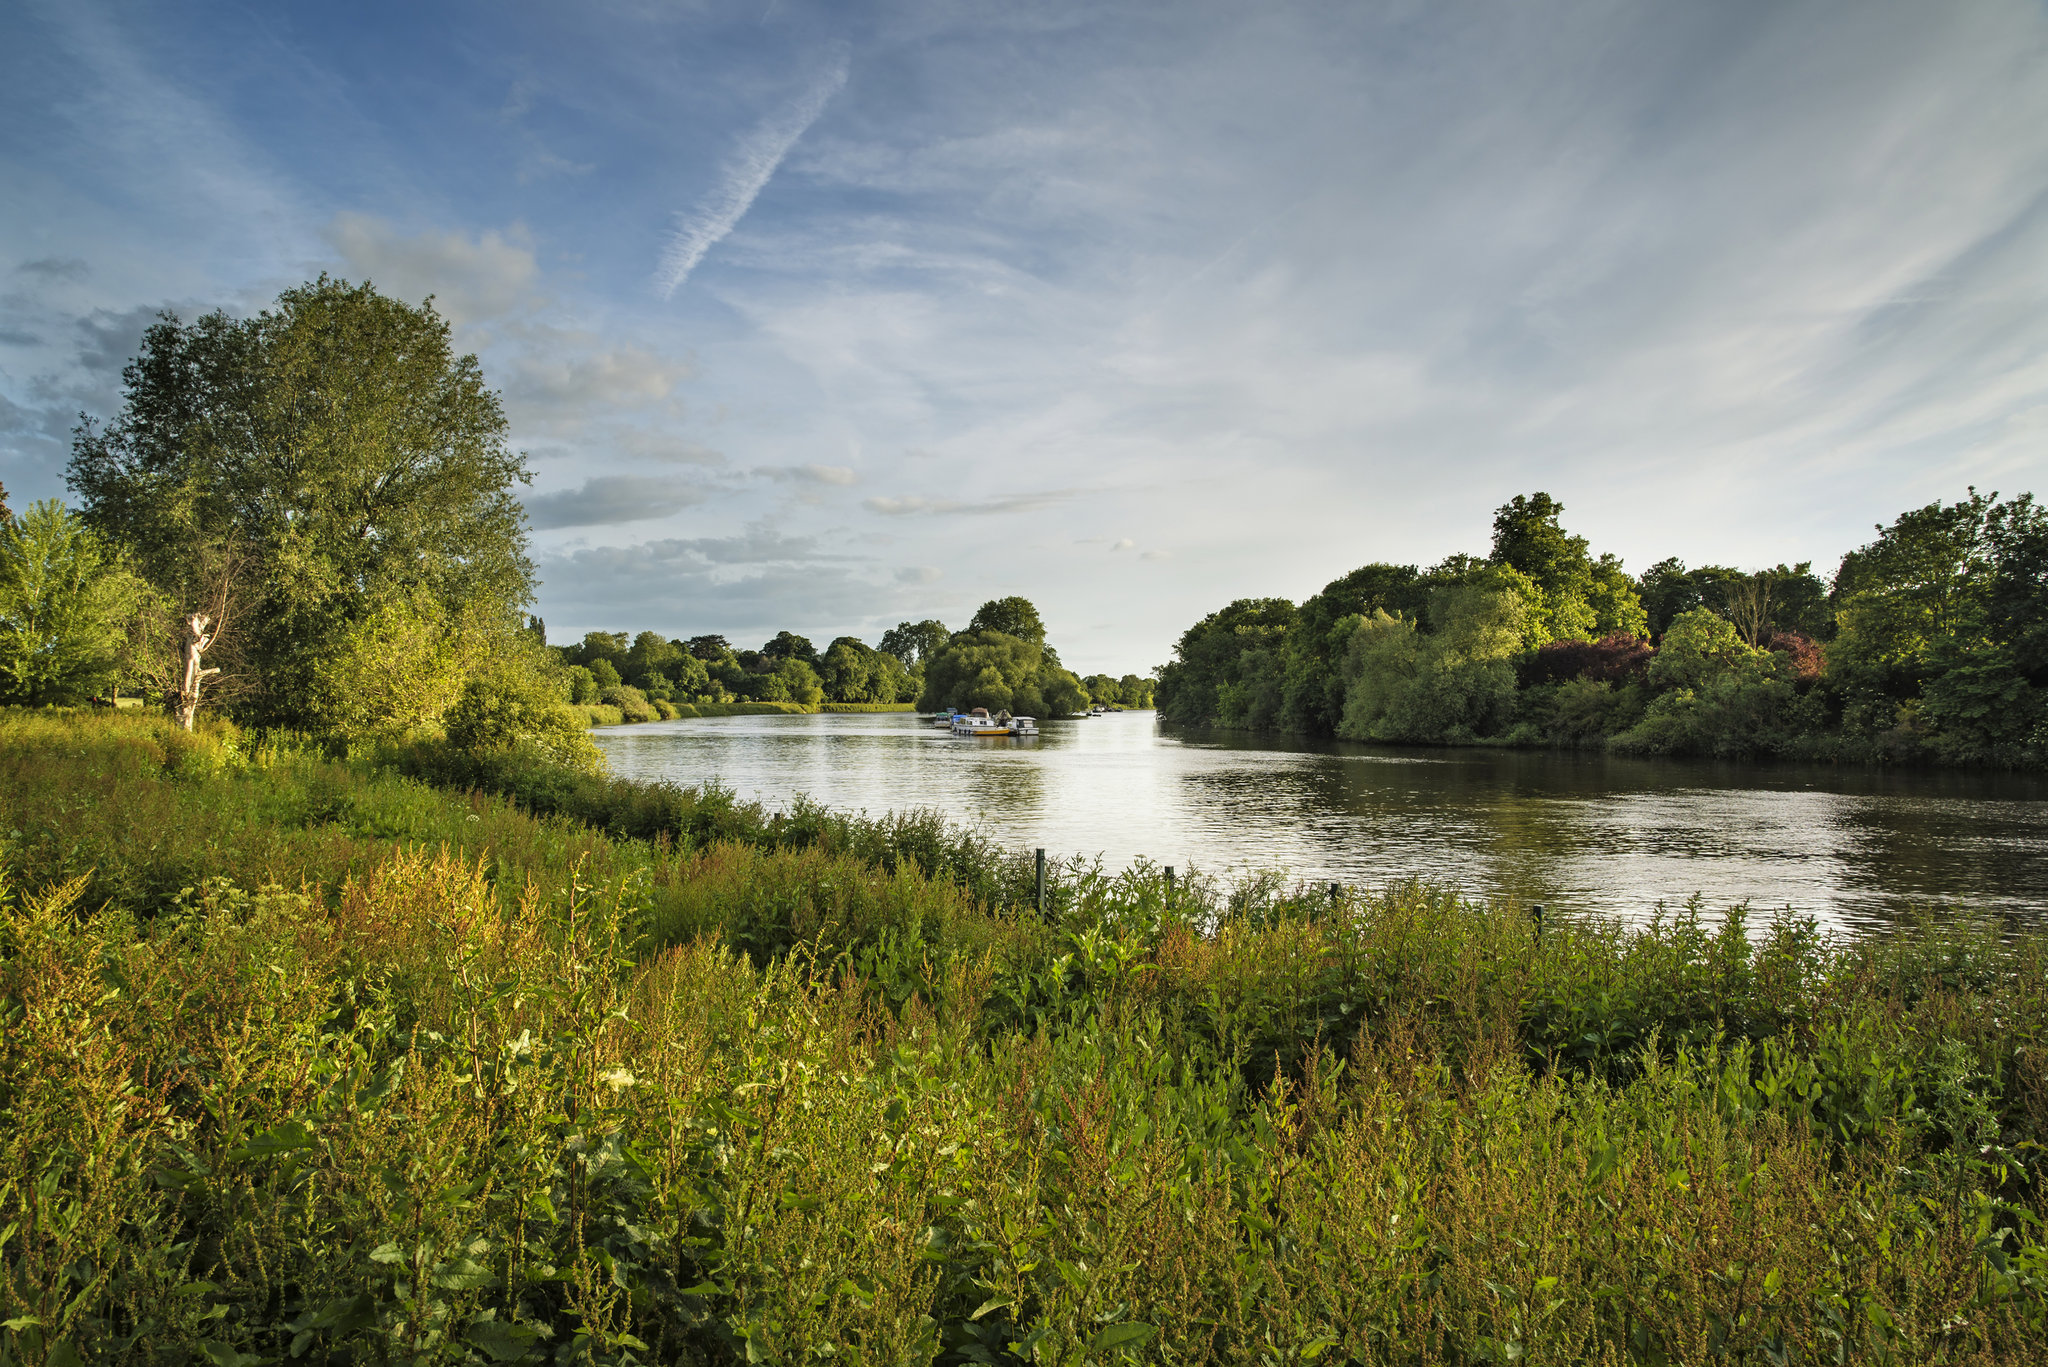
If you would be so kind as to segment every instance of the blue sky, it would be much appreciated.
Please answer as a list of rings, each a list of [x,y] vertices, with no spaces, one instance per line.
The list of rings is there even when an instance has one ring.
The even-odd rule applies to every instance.
[[[1746,565],[1836,557],[1904,508],[1978,488],[2048,493],[2048,24],[2041,3],[1154,3],[153,5],[24,0],[0,9],[0,473],[15,504],[58,494],[72,420],[118,406],[118,369],[154,311],[252,310],[321,269],[439,302],[502,393],[531,467],[540,610],[558,641],[590,628],[867,637],[906,617],[962,623],[989,596],[1033,597],[1070,664],[1120,673],[1160,663],[1181,628],[1235,596],[1305,596],[1356,564],[1484,550],[1494,507],[1539,487],[1564,500],[1567,525],[1637,569],[1663,556]]]

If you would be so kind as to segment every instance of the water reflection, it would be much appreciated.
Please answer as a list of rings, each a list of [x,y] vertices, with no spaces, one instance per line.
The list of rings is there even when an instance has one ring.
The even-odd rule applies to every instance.
[[[1147,712],[1047,725],[1038,741],[956,739],[903,714],[753,717],[659,723],[596,733],[619,773],[694,783],[714,778],[773,806],[804,794],[832,806],[874,812],[928,806],[1010,843],[1126,863],[1139,856],[1226,872],[1280,867],[1303,877],[1375,884],[1413,876],[1543,900],[1563,908],[1634,916],[1699,895],[1709,907],[1791,908],[1841,926],[1890,919],[1915,906],[1966,906],[2032,918],[2048,903],[2048,785],[2022,776],[1734,765],[1533,752],[1384,750],[1336,743],[1307,745],[1163,728]]]

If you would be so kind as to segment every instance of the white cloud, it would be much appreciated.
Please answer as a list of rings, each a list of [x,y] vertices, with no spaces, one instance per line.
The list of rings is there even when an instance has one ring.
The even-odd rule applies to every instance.
[[[540,270],[525,230],[515,226],[507,233],[485,231],[472,238],[459,232],[403,233],[386,220],[365,214],[342,211],[330,221],[322,234],[352,275],[375,282],[383,292],[413,303],[433,294],[437,310],[458,326],[496,319],[532,307]]]
[[[873,497],[863,500],[863,506],[876,513],[888,516],[905,516],[919,514],[952,515],[987,515],[1031,512],[1053,507],[1073,497],[1076,490],[1055,490],[1028,494],[1000,495],[992,498],[959,500],[909,495],[897,497]]]

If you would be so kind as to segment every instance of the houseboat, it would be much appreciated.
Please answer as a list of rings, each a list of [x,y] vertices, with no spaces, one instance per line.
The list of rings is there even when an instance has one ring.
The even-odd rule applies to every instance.
[[[992,716],[986,708],[978,707],[968,712],[954,714],[949,722],[953,735],[976,736],[1007,736],[1028,737],[1038,735],[1035,720],[1029,717],[1012,717],[1006,712]]]

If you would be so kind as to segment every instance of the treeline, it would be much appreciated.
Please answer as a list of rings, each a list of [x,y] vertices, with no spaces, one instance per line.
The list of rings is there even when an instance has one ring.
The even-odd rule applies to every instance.
[[[657,633],[589,632],[575,645],[554,648],[563,670],[560,686],[570,704],[615,706],[627,722],[674,717],[680,706],[753,702],[784,703],[810,708],[826,704],[939,708],[985,706],[1031,716],[1071,715],[1094,705],[1146,708],[1153,706],[1153,681],[1136,674],[1076,676],[1061,665],[1034,604],[1014,596],[983,603],[966,629],[955,632],[936,619],[901,623],[883,634],[878,649],[853,636],[838,636],[821,653],[809,638],[784,630],[756,650],[737,649],[721,634],[667,640]]]
[[[1806,562],[1751,571],[1662,560],[1636,577],[1561,526],[1562,505],[1545,493],[1517,497],[1498,510],[1488,556],[1455,555],[1432,567],[1371,563],[1336,580],[1301,605],[1277,598],[1238,600],[1186,630],[1160,676],[1157,701],[1163,718],[1183,723],[1378,742],[1610,748],[1625,753],[2041,766],[2048,754],[2048,519],[2029,493],[2007,500],[1971,491],[1966,499],[1905,512],[1823,578]]]

